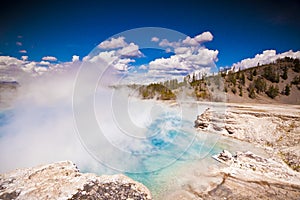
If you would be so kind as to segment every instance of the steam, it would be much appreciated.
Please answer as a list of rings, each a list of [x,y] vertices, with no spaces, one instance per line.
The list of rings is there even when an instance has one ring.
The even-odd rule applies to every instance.
[[[100,172],[104,170],[85,150],[81,144],[74,128],[74,123],[72,109],[72,97],[73,87],[78,67],[74,65],[72,69],[64,72],[54,73],[48,73],[44,75],[20,81],[21,87],[18,88],[18,97],[13,106],[10,116],[1,127],[0,150],[0,172],[8,171],[17,168],[28,167],[44,163],[48,163],[63,160],[70,160],[78,164],[80,168],[92,171]]]
[[[18,96],[11,111],[11,116],[0,128],[1,133],[0,144],[0,172],[4,172],[18,168],[27,167],[64,160],[70,160],[77,164],[79,168],[84,171],[107,174],[125,172],[146,172],[154,171],[167,166],[176,160],[193,143],[194,137],[191,130],[182,131],[185,127],[192,127],[192,124],[185,124],[182,118],[191,117],[191,122],[198,113],[196,109],[189,110],[179,105],[171,107],[156,101],[140,101],[129,88],[115,89],[108,87],[112,82],[118,81],[119,75],[115,71],[105,67],[105,61],[96,64],[90,63],[83,64],[85,71],[75,65],[62,72],[46,73],[38,77],[23,79],[18,91]],[[83,76],[84,81],[80,80]]]
[[[65,63],[50,67],[45,73],[35,73],[37,76],[23,75],[25,71],[19,72],[18,80],[21,86],[18,90],[18,96],[11,110],[5,112],[11,112],[10,116],[0,128],[0,173],[17,168],[26,167],[63,160],[70,160],[74,162],[85,171],[109,174],[118,172],[133,172],[141,173],[155,171],[167,166],[178,159],[191,146],[195,136],[192,123],[195,116],[203,111],[198,112],[197,106],[185,105],[167,106],[160,102],[154,101],[141,101],[126,87],[116,89],[110,86],[129,82],[133,78],[144,81],[148,76],[153,78],[157,76],[167,79],[173,74],[181,75],[180,70],[190,71],[200,67],[215,67],[218,51],[212,51],[203,47],[198,37],[188,39],[190,41],[183,44],[181,38],[185,38],[183,34],[170,32],[176,36],[174,48],[190,45],[193,53],[182,52],[172,59],[175,63],[178,62],[181,67],[170,74],[169,69],[174,69],[173,65],[164,66],[164,59],[156,59],[156,65],[149,65],[149,69],[146,74],[132,72],[134,67],[129,64],[134,62],[134,58],[141,56],[138,44],[143,48],[153,47],[154,44],[125,42],[123,37],[103,43],[80,61],[78,57],[73,57],[73,62]],[[126,38],[142,31],[148,34],[153,33],[145,30],[158,30],[154,28],[147,28],[124,32]],[[201,41],[211,41],[212,34],[205,36]],[[197,146],[194,150],[197,156],[201,147]],[[56,60],[53,56],[43,60]],[[30,64],[21,62],[20,66],[26,66]],[[188,100],[183,93],[181,99]],[[196,49],[194,41],[198,38]],[[117,50],[110,50],[117,47],[122,47]],[[14,69],[9,73],[15,74]],[[166,33],[171,31],[162,29]],[[144,38],[134,38],[140,40]]]

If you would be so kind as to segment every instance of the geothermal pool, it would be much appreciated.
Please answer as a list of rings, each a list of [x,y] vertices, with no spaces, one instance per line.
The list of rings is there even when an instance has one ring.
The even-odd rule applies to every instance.
[[[249,149],[250,145],[224,138],[217,134],[197,131],[193,126],[197,115],[209,107],[224,113],[227,107],[223,104],[207,103],[199,103],[184,101],[165,102],[150,100],[142,100],[120,92],[112,98],[104,98],[103,93],[96,95],[94,108],[96,121],[106,143],[97,140],[98,136],[92,135],[88,125],[84,132],[75,132],[72,106],[60,101],[53,103],[17,105],[13,108],[1,111],[0,116],[0,170],[3,172],[23,167],[29,167],[44,163],[48,163],[63,160],[71,160],[84,172],[91,172],[99,174],[109,174],[122,173],[146,185],[151,191],[155,199],[159,199],[170,193],[174,192],[174,188],[183,187],[189,181],[206,182],[203,175],[213,166],[220,165],[210,157],[226,148],[231,151],[241,150],[241,146]],[[113,103],[108,108],[105,101]]]

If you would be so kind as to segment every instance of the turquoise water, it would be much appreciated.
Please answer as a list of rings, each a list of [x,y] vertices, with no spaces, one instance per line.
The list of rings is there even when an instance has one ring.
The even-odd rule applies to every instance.
[[[190,109],[186,108],[187,114],[183,116],[176,108],[174,109],[164,105],[154,116],[150,124],[148,124],[145,134],[147,140],[141,140],[141,142],[133,145],[127,143],[123,148],[127,147],[126,151],[130,151],[133,154],[141,154],[139,162],[134,166],[138,171],[143,173],[125,173],[130,177],[146,185],[151,191],[155,199],[160,199],[172,186],[180,181],[180,173],[190,165],[202,161],[209,163],[215,162],[211,157],[211,155],[218,153],[225,147],[219,144],[220,136],[214,134],[200,133],[193,128],[196,115],[202,112],[194,108]],[[12,110],[0,111],[0,137],[5,134],[11,134],[4,131],[9,130],[13,133],[15,129],[21,131],[19,127],[15,127],[7,128],[7,126],[14,126],[9,123],[15,119]],[[55,119],[51,111],[45,110],[40,110],[34,116],[42,122],[45,121],[43,113],[47,113],[48,118],[52,120]],[[30,145],[31,149],[36,147],[37,151],[29,151],[27,155],[35,154],[40,148]],[[43,126],[37,126],[37,133],[43,133]],[[61,157],[50,154],[44,154],[54,156],[53,160],[61,160]],[[79,168],[84,172],[97,172],[95,171],[82,168]],[[67,153],[64,159],[76,159],[76,155],[70,158]],[[135,113],[136,119],[140,119],[139,113]],[[105,173],[105,170],[99,169],[99,174]],[[20,141],[30,142],[30,140],[25,140],[21,137]],[[119,156],[117,154],[115,158],[112,154],[110,159],[115,159]],[[58,123],[66,118],[58,118]],[[62,153],[66,148],[61,146]],[[29,126],[36,126],[36,123],[33,123]],[[28,166],[33,166],[34,164],[28,163]],[[138,106],[137,111],[141,110]],[[19,143],[15,142],[12,146]],[[126,164],[130,163],[130,159],[127,162]],[[24,134],[28,134],[25,130]],[[71,134],[69,137],[75,136]],[[47,133],[52,135],[52,132]],[[17,146],[12,147],[17,149]],[[205,109],[207,105],[202,108]],[[63,123],[69,123],[67,121]],[[65,134],[63,131],[61,134]],[[80,162],[76,163],[80,165]]]
[[[147,157],[140,162],[138,167],[145,169],[146,173],[126,173],[126,175],[146,185],[151,191],[155,199],[159,199],[174,183],[174,178],[176,179],[180,171],[184,170],[185,167],[192,163],[208,160],[208,162],[214,162],[211,156],[220,152],[222,148],[218,143],[220,136],[213,134],[201,134],[193,128],[194,122],[193,120],[183,119],[178,114],[170,112],[159,116],[148,128],[147,134],[149,135],[148,142],[145,146],[148,146],[147,151],[157,153],[155,156]],[[153,172],[147,172],[148,168],[156,168],[160,169]],[[155,136],[151,135],[155,132]]]

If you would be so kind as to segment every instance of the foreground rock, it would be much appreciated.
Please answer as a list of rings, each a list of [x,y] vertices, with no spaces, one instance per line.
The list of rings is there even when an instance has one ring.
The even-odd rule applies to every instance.
[[[72,162],[66,161],[47,165],[42,165],[37,167],[25,169],[20,169],[4,174],[0,175],[0,199],[6,200],[11,199],[44,199],[42,200],[51,199],[129,199],[136,199],[141,200],[152,199],[150,192],[145,186],[123,175],[115,175],[107,176],[109,175],[98,176],[94,174],[86,174],[80,173],[76,166]]]
[[[213,157],[222,163],[226,164],[226,166],[216,173],[223,174],[223,180],[208,192],[203,194],[202,197],[213,199],[217,197],[224,197],[227,199],[244,199],[242,198],[251,199],[300,199],[300,173],[292,170],[283,162],[278,161],[271,158],[264,158],[251,152],[238,152],[233,157],[230,152],[223,150],[224,151]]]
[[[212,156],[218,161],[227,165],[227,168],[224,168],[222,171],[233,176],[239,177],[239,178],[243,177],[246,179],[254,179],[257,181],[265,181],[290,184],[298,185],[299,191],[298,191],[300,195],[300,173],[293,170],[286,165],[283,161],[279,161],[275,159],[271,158],[265,158],[255,154],[249,151],[245,152],[236,152],[236,155],[232,155],[229,151],[224,150],[219,154]]]
[[[189,181],[183,188],[180,194],[189,199],[278,199],[293,199],[298,200],[300,197],[300,106],[294,105],[269,105],[247,104],[226,104],[226,111],[218,112],[212,109],[208,109],[198,116],[195,122],[195,128],[199,129],[199,134],[213,133],[250,143],[265,152],[260,156],[249,151],[243,152],[237,152],[235,155],[228,151],[224,150],[213,158],[223,164],[207,171],[205,175],[199,176],[207,179],[205,183],[201,185],[198,181]]]
[[[269,152],[271,156],[277,157],[285,162],[293,169],[300,172],[300,106],[284,105],[278,105],[274,106],[270,105],[255,105],[251,104],[241,105],[229,104],[227,108],[226,112],[218,113],[209,109],[197,117],[195,123],[195,127],[200,130],[216,132],[229,137],[248,142],[253,143],[264,148]]]

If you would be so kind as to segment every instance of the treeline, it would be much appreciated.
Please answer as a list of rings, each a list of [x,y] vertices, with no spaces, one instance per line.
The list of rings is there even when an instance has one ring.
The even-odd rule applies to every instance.
[[[287,57],[285,58],[279,59],[272,63],[264,65],[259,65],[255,67],[235,72],[231,71],[221,71],[215,74],[208,76],[204,74],[198,74],[194,73],[183,78],[183,82],[180,82],[176,79],[158,83],[153,83],[146,86],[142,86],[138,89],[140,94],[143,99],[150,99],[154,98],[162,100],[171,100],[176,99],[176,93],[181,90],[185,90],[189,91],[188,95],[193,96],[196,100],[209,99],[213,101],[219,101],[218,97],[216,97],[216,94],[222,94],[231,93],[235,95],[248,97],[255,100],[261,94],[273,99],[280,95],[284,95],[289,96],[294,85],[300,90],[300,75],[296,74],[300,72],[300,64],[299,59],[295,59]]]
[[[296,85],[297,88],[300,89],[299,85],[300,81],[300,77],[298,76],[293,77],[292,81],[286,83],[288,78],[289,70],[299,73],[300,69],[299,59],[295,59],[286,57],[285,58],[279,59],[272,63],[265,65],[259,65],[255,67],[236,72],[227,72],[229,73],[222,72],[225,82],[225,86],[224,90],[226,93],[230,90],[234,94],[238,93],[237,92],[236,86],[238,86],[239,92],[239,96],[243,96],[245,88],[248,93],[248,97],[253,99],[257,97],[257,95],[265,94],[269,97],[273,99],[281,94],[288,96],[290,95],[292,85]],[[283,85],[281,84],[285,83],[285,84],[280,91],[279,85]],[[247,85],[244,84],[247,82]]]
[[[161,84],[157,83],[151,83],[150,85],[144,86],[139,87],[139,92],[143,99],[151,99],[155,98],[158,100],[174,100],[176,99],[176,95],[172,92],[172,90],[165,86]]]

